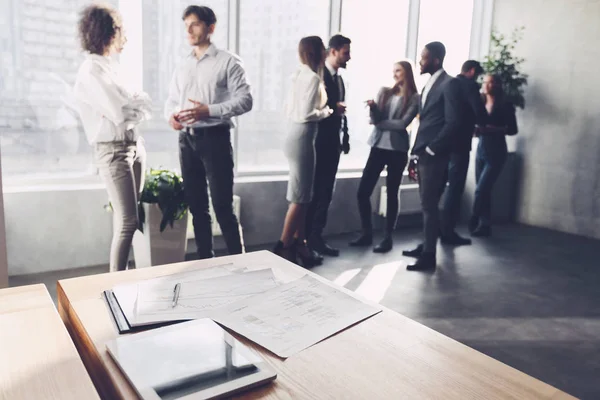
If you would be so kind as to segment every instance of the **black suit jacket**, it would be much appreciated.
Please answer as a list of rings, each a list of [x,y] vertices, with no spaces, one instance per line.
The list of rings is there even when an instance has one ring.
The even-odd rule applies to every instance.
[[[319,143],[337,144],[337,146],[340,146],[340,133],[342,126],[342,121],[343,117],[335,114],[335,112],[328,117],[320,121],[319,124],[317,139]],[[324,83],[328,99],[327,104],[334,112],[337,108],[337,103],[341,101],[339,88],[328,69],[324,67]],[[342,87],[345,91],[344,85],[342,80]]]
[[[459,74],[456,78],[459,84],[461,91],[461,99],[459,112],[461,117],[460,124],[457,132],[457,136],[453,148],[453,152],[458,153],[466,153],[470,152],[475,124],[485,126],[488,122],[488,114],[482,101],[477,83],[473,80]]]
[[[420,122],[414,146],[411,153],[418,155],[424,153],[427,146],[437,155],[449,154],[452,150],[460,124],[460,105],[462,100],[460,85],[457,79],[450,76],[444,70],[438,78],[427,95],[425,104],[420,103]]]

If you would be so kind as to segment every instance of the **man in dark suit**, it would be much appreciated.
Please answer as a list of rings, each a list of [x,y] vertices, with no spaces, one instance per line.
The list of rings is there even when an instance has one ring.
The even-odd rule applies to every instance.
[[[411,153],[413,157],[418,158],[418,176],[424,227],[424,243],[412,251],[404,251],[404,255],[417,257],[417,263],[407,266],[407,270],[427,270],[436,268],[436,247],[440,229],[439,218],[439,203],[446,180],[446,171],[460,122],[460,114],[461,90],[458,80],[448,75],[443,68],[443,63],[445,56],[445,46],[439,42],[431,42],[422,50],[420,64],[421,74],[428,73],[432,75],[424,88],[421,97],[420,122],[414,146]]]
[[[461,96],[460,111],[461,119],[448,164],[446,193],[444,201],[441,223],[441,243],[458,246],[471,244],[471,240],[458,235],[455,230],[460,213],[461,200],[464,190],[469,166],[471,146],[475,125],[486,126],[487,114],[479,92],[479,87],[476,82],[479,75],[484,73],[480,63],[474,60],[468,60],[463,65],[457,79],[461,89]]]
[[[327,104],[334,112],[331,116],[319,122],[318,131],[315,142],[316,157],[315,166],[315,174],[313,186],[313,197],[308,210],[306,223],[307,241],[310,248],[318,253],[330,256],[338,256],[340,251],[328,245],[323,238],[322,234],[327,222],[327,215],[332,198],[341,151],[347,154],[350,148],[345,113],[345,85],[338,73],[339,68],[346,68],[346,64],[350,59],[350,39],[340,35],[334,35],[329,42],[329,47],[324,70],[324,81],[328,98]],[[343,131],[342,140],[339,139]]]

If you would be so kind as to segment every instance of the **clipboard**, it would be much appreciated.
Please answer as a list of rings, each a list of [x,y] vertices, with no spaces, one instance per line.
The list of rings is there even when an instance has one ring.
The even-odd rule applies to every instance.
[[[120,334],[139,332],[160,327],[171,325],[183,322],[183,320],[173,321],[169,321],[141,326],[133,327],[130,324],[122,310],[117,298],[112,290],[107,290],[102,293],[102,296],[108,309],[116,328]]]

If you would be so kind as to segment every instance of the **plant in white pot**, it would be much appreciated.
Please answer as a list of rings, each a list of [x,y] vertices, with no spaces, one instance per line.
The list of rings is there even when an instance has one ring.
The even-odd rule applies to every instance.
[[[140,226],[133,239],[133,245],[136,268],[165,264],[184,261],[187,245],[186,237],[188,217],[188,206],[184,199],[183,182],[181,176],[172,171],[164,169],[151,169],[147,174],[141,197],[140,208]]]

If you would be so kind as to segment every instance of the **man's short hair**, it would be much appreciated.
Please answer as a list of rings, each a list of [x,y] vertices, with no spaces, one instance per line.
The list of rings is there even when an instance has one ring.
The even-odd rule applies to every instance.
[[[345,45],[350,45],[352,41],[348,38],[340,34],[336,34],[330,38],[328,45],[329,49],[333,49],[338,50],[342,49]]]
[[[471,69],[475,69],[475,75],[480,75],[484,72],[483,68],[479,62],[475,60],[468,60],[463,63],[461,70],[462,73],[466,73],[470,71]]]
[[[425,47],[429,52],[432,59],[436,58],[440,60],[440,64],[443,64],[444,59],[446,54],[446,50],[444,45],[440,42],[436,41],[435,42],[431,42],[426,45],[425,46]]]
[[[195,15],[199,21],[205,22],[207,26],[216,24],[217,20],[216,16],[214,12],[211,8],[204,6],[191,5],[186,8],[183,13],[182,20],[184,20],[191,15]]]

